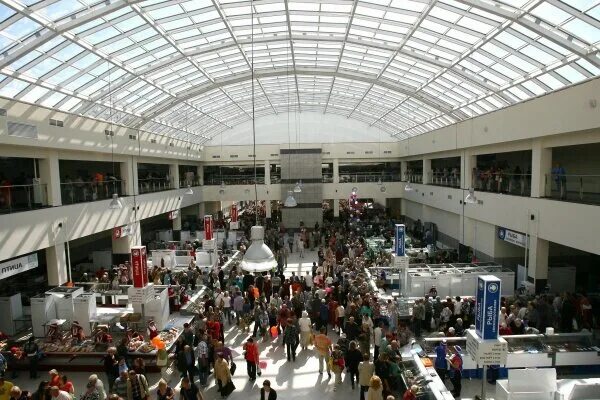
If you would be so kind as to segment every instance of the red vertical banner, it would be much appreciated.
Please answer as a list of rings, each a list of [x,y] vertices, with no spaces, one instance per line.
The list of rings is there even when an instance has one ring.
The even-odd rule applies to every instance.
[[[142,278],[143,286],[145,287],[149,282],[148,276],[147,257],[147,251],[145,246],[142,246],[141,251],[141,262]]]
[[[238,212],[237,205],[235,202],[232,206],[231,213],[231,222],[237,222],[238,220]]]
[[[142,250],[146,248],[142,246],[131,247],[131,260],[133,280],[133,286],[136,288],[144,288],[142,261],[143,263]]]
[[[213,238],[213,232],[212,215],[205,215],[204,218],[204,239],[207,240],[212,240]]]

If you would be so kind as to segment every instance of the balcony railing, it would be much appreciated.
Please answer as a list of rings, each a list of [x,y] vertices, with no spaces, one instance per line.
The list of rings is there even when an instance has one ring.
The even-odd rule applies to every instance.
[[[591,204],[600,204],[600,175],[570,175],[546,174],[545,179],[545,197],[572,202]]]
[[[340,183],[375,183],[381,180],[381,182],[399,182],[401,179],[399,174],[381,173],[369,173],[367,172],[363,173],[359,173],[349,174],[341,173],[339,177]]]
[[[271,174],[270,177],[270,183],[273,184],[280,184],[281,182],[281,175],[279,174]]]
[[[117,193],[119,196],[123,196],[125,192],[125,181],[121,180],[108,180],[102,182],[88,181],[61,182],[61,196],[62,204],[66,205],[87,202],[110,199],[113,193]]]
[[[444,173],[446,172],[429,172],[429,184],[432,185],[452,187],[460,187],[460,173],[453,172]]]
[[[35,209],[46,207],[48,205],[47,184],[29,184],[27,185],[14,185],[0,186],[0,213],[10,213]]]
[[[212,186],[217,185],[221,185],[222,182],[228,185],[249,185],[254,184],[254,175],[228,175],[226,176],[217,176],[205,178],[205,185],[210,185]],[[257,176],[257,184],[265,184],[265,176]]]
[[[521,196],[531,196],[531,174],[516,174],[500,172],[480,171],[474,171],[472,175],[472,186],[475,190],[487,192],[493,192]]]
[[[139,192],[140,194],[157,192],[169,190],[174,189],[170,179],[164,178],[147,178],[145,179],[139,179],[138,184]]]
[[[323,173],[322,176],[322,183],[333,183],[333,173]]]
[[[404,178],[402,181],[406,182],[417,183],[423,183],[423,175],[421,174],[406,174],[405,173]]]
[[[181,179],[180,182],[180,188],[187,188],[188,185],[192,187],[197,186],[201,186],[199,179],[187,180],[189,179]]]

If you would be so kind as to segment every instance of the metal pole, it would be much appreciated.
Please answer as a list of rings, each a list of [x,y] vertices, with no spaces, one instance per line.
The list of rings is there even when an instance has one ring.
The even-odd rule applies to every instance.
[[[70,250],[70,246],[67,234],[67,228],[66,219],[63,225],[65,229],[64,231],[65,237],[65,241],[67,254],[67,258],[68,278],[68,282],[72,282],[72,276],[71,261]]]
[[[487,370],[485,365],[483,365],[482,368],[482,385],[481,396],[481,400],[485,400],[486,398],[486,390],[487,374]]]

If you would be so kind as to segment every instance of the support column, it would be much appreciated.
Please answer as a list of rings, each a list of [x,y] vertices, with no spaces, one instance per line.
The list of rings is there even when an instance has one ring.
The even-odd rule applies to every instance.
[[[536,198],[545,197],[546,187],[546,175],[551,172],[552,164],[552,148],[545,148],[540,140],[535,140],[532,145],[531,188],[531,196]]]
[[[51,247],[46,248],[46,259],[48,278],[48,286],[59,286],[64,284],[68,281],[67,260],[65,248],[65,243],[59,243]]]
[[[333,199],[333,204],[334,216],[335,218],[339,217],[340,211],[340,199]]]
[[[265,185],[269,185],[271,184],[270,171],[270,162],[269,160],[265,160],[264,169],[265,169],[264,176]],[[270,218],[269,216],[268,218]]]
[[[466,189],[474,188],[474,183],[473,170],[477,165],[476,157],[469,154],[464,150],[461,156],[461,161],[460,182],[461,180],[460,187]]]
[[[182,220],[182,210],[180,209],[178,210],[177,211],[177,215],[172,221],[173,240],[181,240]]]
[[[125,161],[120,163],[120,179],[125,181],[123,190],[125,195],[130,196],[139,194],[138,179],[138,165],[137,160],[133,157],[128,157]]]
[[[422,180],[423,184],[429,184],[432,182],[431,173],[431,159],[423,159],[423,168],[422,172],[423,176]]]
[[[46,185],[47,197],[48,206],[58,206],[62,205],[61,194],[60,175],[58,153],[56,152],[50,152],[47,158],[39,159],[39,175],[41,184]]]
[[[200,164],[197,168],[197,179],[199,183],[200,187],[204,185],[204,179],[203,166],[201,165]]]
[[[333,160],[333,183],[339,183],[339,158],[338,160],[337,158]],[[338,211],[338,217],[339,215],[339,209]],[[338,205],[338,210],[339,208],[339,203]]]
[[[130,258],[131,247],[141,245],[141,229],[140,222],[136,221],[129,224],[131,231],[129,235],[115,239],[113,235],[112,244],[113,261],[116,263],[122,263]]]
[[[179,189],[180,187],[180,182],[179,165],[178,163],[174,163],[169,165],[169,173],[171,181],[172,186],[170,186],[174,189]]]
[[[406,181],[408,180],[407,178],[408,162],[406,161],[401,161],[400,175],[402,181]]]
[[[266,201],[265,199],[265,215],[267,219],[270,219],[272,216],[272,209],[271,200],[267,199]]]
[[[535,285],[535,289],[536,293],[540,293],[543,290],[547,283],[548,275],[549,244],[549,242],[538,237],[534,236],[529,236],[529,246],[528,267],[527,274],[529,281],[533,281]]]

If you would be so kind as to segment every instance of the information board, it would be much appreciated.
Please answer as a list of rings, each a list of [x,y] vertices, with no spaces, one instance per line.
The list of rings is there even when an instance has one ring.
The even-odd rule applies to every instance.
[[[475,318],[476,332],[479,337],[484,340],[497,339],[499,334],[499,320],[500,306],[501,280],[495,276],[489,275],[478,276],[478,281],[476,297],[476,313]]]
[[[395,245],[394,247],[396,256],[405,256],[405,225],[403,224],[396,224],[395,227]]]

